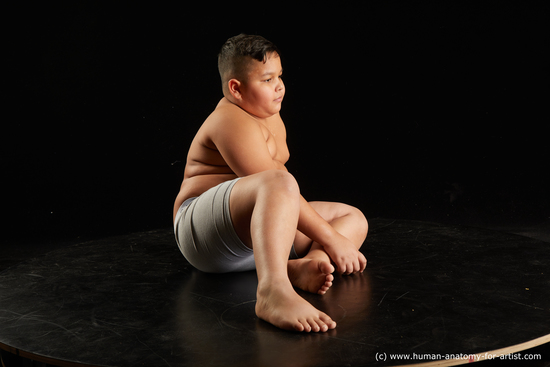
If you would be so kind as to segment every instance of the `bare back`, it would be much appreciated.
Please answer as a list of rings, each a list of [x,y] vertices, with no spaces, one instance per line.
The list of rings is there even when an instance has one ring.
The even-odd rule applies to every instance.
[[[289,158],[289,152],[286,142],[286,132],[283,122],[278,113],[266,119],[260,119],[248,113],[225,98],[223,98],[212,113],[205,121],[194,138],[189,149],[184,174],[184,178],[178,195],[174,204],[174,217],[182,203],[189,198],[198,196],[213,187],[221,183],[235,178],[270,169],[279,169],[286,170],[285,165]],[[252,159],[254,165],[249,164]]]

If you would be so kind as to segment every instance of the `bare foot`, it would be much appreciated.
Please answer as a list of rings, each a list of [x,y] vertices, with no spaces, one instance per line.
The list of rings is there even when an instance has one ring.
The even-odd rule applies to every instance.
[[[257,293],[256,314],[258,317],[282,329],[294,331],[317,332],[325,332],[336,327],[336,323],[326,314],[318,310],[305,300],[298,295],[290,285],[277,284],[274,286],[269,286],[265,287],[261,290],[259,285]]]
[[[335,278],[332,274],[335,270],[333,265],[326,261],[312,259],[302,258],[301,259],[291,260],[288,261],[288,272],[289,278],[293,286],[297,287],[305,291],[322,295],[326,293],[328,289],[332,286],[332,282]]]

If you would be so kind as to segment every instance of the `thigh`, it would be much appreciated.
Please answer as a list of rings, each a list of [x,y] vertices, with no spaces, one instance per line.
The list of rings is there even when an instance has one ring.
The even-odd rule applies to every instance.
[[[241,178],[235,185],[232,190],[230,198],[231,217],[235,231],[241,239],[244,244],[251,248],[253,247],[250,231],[250,225],[252,216],[259,196],[264,195],[269,195],[269,193],[282,187],[295,187],[296,192],[300,193],[294,177],[287,172],[279,170],[269,170]]]

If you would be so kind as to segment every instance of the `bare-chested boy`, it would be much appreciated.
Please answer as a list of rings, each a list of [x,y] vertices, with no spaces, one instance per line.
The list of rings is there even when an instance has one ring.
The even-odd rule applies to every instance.
[[[207,272],[221,272],[256,270],[258,278],[256,313],[258,317],[278,327],[289,330],[323,332],[336,327],[336,323],[326,314],[318,310],[296,293],[293,286],[312,293],[325,294],[332,285],[334,271],[344,274],[360,273],[365,269],[367,260],[359,250],[367,235],[368,225],[364,216],[358,209],[344,204],[325,202],[307,202],[301,195],[297,182],[284,166],[289,158],[285,127],[279,113],[285,90],[281,76],[283,71],[278,49],[270,42],[259,36],[239,35],[228,40],[221,49],[218,60],[224,97],[198,131],[189,149],[182,185],[174,205],[174,223],[177,242],[186,259],[197,269]]]

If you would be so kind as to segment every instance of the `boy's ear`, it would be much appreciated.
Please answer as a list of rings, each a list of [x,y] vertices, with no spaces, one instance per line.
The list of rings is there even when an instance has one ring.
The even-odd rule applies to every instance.
[[[234,98],[238,100],[242,99],[241,86],[242,85],[240,81],[236,79],[230,79],[228,83],[228,88],[230,93]]]

